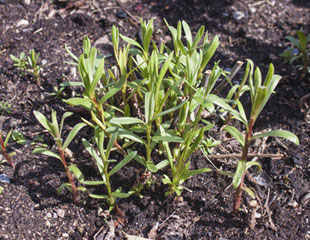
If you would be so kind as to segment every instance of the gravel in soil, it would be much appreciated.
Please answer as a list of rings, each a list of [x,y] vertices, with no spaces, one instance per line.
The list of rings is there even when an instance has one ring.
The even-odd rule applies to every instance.
[[[310,183],[310,136],[307,106],[299,107],[298,100],[309,91],[309,77],[304,81],[299,80],[299,73],[283,63],[279,55],[288,45],[284,38],[301,28],[310,33],[310,5],[308,1],[296,0],[268,1],[242,0],[238,1],[184,0],[153,1],[149,0],[108,0],[104,1],[66,0],[60,1],[23,0],[2,0],[0,4],[0,101],[8,101],[11,106],[10,113],[1,111],[0,126],[5,133],[12,129],[23,134],[27,140],[27,145],[10,144],[9,149],[16,152],[14,159],[16,166],[15,171],[6,164],[0,165],[0,172],[10,176],[10,184],[0,183],[5,188],[0,198],[0,239],[124,239],[131,235],[161,239],[310,239],[310,203],[309,199]],[[48,115],[54,108],[60,113],[68,110],[68,106],[50,96],[54,86],[66,81],[79,79],[76,70],[63,62],[69,59],[64,47],[66,43],[75,54],[81,54],[82,38],[88,35],[94,45],[107,55],[113,52],[110,35],[112,25],[118,26],[122,34],[134,38],[138,37],[140,17],[154,20],[156,42],[171,40],[163,20],[165,17],[170,25],[176,25],[178,20],[186,20],[195,31],[203,24],[211,36],[220,35],[221,44],[214,60],[221,60],[221,66],[230,67],[238,60],[253,59],[265,74],[270,61],[274,63],[276,71],[283,79],[257,123],[256,130],[267,129],[287,129],[298,135],[301,141],[300,146],[294,146],[280,139],[264,142],[269,153],[282,153],[285,157],[279,159],[259,158],[265,172],[253,187],[259,196],[259,201],[255,203],[248,196],[243,196],[243,211],[236,215],[231,213],[234,191],[231,186],[231,179],[212,173],[202,174],[190,179],[185,185],[191,192],[185,191],[182,197],[164,197],[165,187],[157,183],[143,191],[144,198],[132,197],[117,203],[125,217],[119,217],[116,213],[108,214],[100,203],[83,196],[80,204],[74,205],[69,192],[58,195],[56,189],[67,180],[60,162],[46,157],[31,154],[31,142],[39,142],[38,136],[42,135],[42,129],[35,120],[32,111],[37,110]],[[28,52],[33,47],[40,55],[42,89],[38,88],[31,76],[21,74],[12,64],[9,54],[18,55],[22,52]],[[79,167],[90,176],[97,176],[87,156],[80,145],[76,144],[72,150]],[[128,169],[120,172],[115,183],[128,188],[134,183],[134,174],[137,170],[133,163]],[[233,170],[236,159],[211,159],[218,168]],[[224,154],[235,153],[239,150],[232,141],[227,141],[225,149],[215,149],[215,153]],[[197,167],[209,164],[203,156],[197,153],[192,161]],[[263,143],[259,143],[252,148],[253,152],[258,152]],[[44,139],[52,146],[50,137],[44,133]],[[65,90],[68,95],[73,94],[71,90]],[[86,130],[81,135],[92,134]],[[72,127],[77,119],[71,119]]]

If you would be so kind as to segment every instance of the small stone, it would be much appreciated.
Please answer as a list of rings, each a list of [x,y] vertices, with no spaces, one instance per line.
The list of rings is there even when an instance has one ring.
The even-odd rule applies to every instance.
[[[68,238],[69,236],[69,234],[68,233],[64,233],[63,232],[62,237]]]
[[[58,209],[57,211],[57,215],[61,218],[63,218],[65,215],[65,210],[61,209]]]
[[[29,25],[29,21],[25,19],[21,19],[16,25],[18,27],[26,26]]]
[[[41,62],[42,65],[46,65],[48,61],[45,59],[44,58]]]
[[[287,204],[290,206],[294,208],[297,208],[298,206],[298,205],[297,201],[293,200],[292,200]]]
[[[77,228],[78,232],[81,234],[85,233],[84,232],[84,228],[80,226],[78,227]]]
[[[5,174],[0,174],[0,182],[6,183],[10,183],[10,178]]]
[[[250,207],[254,208],[258,206],[258,204],[257,200],[251,200],[249,204]]]
[[[256,12],[256,8],[254,7],[250,7],[250,9],[249,9],[251,13],[255,13]]]
[[[233,18],[238,21],[245,17],[245,16],[244,12],[238,11],[237,11],[233,13]]]
[[[51,218],[52,216],[52,214],[51,213],[47,213],[46,216],[47,218]]]
[[[54,211],[53,214],[52,214],[54,219],[56,219],[58,217],[56,213]]]
[[[260,213],[256,212],[254,213],[254,217],[259,219],[259,217],[260,219],[262,215]]]
[[[49,229],[51,227],[51,223],[47,220],[45,223],[45,224]]]
[[[121,10],[119,11],[118,11],[116,15],[117,15],[118,18],[125,19],[127,16],[126,12],[125,12]]]

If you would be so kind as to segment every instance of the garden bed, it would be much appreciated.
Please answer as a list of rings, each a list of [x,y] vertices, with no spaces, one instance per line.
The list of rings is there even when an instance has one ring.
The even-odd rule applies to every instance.
[[[8,149],[17,153],[14,157],[15,170],[5,163],[0,165],[0,173],[10,176],[10,184],[0,183],[5,188],[0,198],[0,239],[122,239],[129,235],[161,239],[310,239],[310,203],[309,199],[310,187],[310,139],[308,107],[307,102],[301,109],[298,102],[301,97],[309,93],[309,74],[304,80],[300,80],[300,73],[284,63],[280,55],[289,44],[284,38],[302,28],[309,33],[310,5],[307,1],[254,1],[250,0],[232,1],[173,0],[165,1],[82,1],[7,1],[0,3],[1,24],[0,51],[0,101],[11,105],[1,110],[0,127],[5,134],[11,129],[25,136],[26,146],[10,141]],[[44,141],[50,148],[54,144],[51,137],[38,123],[33,114],[34,109],[49,117],[53,108],[60,114],[71,110],[75,114],[66,121],[65,131],[80,121],[80,117],[89,118],[88,113],[70,106],[50,95],[55,87],[66,81],[79,81],[79,75],[74,66],[64,63],[70,59],[65,49],[65,43],[77,57],[82,53],[83,37],[88,36],[93,44],[105,54],[114,54],[110,36],[112,26],[116,24],[121,34],[139,40],[140,16],[145,20],[154,19],[154,38],[157,43],[171,40],[164,18],[174,27],[179,20],[186,20],[194,33],[204,24],[211,38],[219,34],[220,46],[211,62],[220,60],[220,67],[230,68],[239,60],[252,59],[265,76],[270,62],[274,64],[276,73],[283,77],[256,123],[255,131],[266,129],[285,129],[294,133],[301,139],[298,146],[275,137],[252,146],[251,153],[263,154],[283,154],[281,158],[257,156],[263,170],[262,175],[263,183],[254,184],[255,180],[246,179],[247,183],[254,189],[259,197],[259,206],[255,211],[250,207],[251,198],[243,194],[242,210],[236,214],[232,211],[235,191],[231,185],[232,179],[214,172],[204,173],[190,178],[184,185],[189,191],[183,191],[181,197],[172,196],[166,197],[167,185],[162,185],[158,175],[154,174],[155,183],[142,191],[143,197],[131,196],[116,203],[120,211],[107,212],[108,207],[105,203],[82,194],[79,204],[74,204],[70,193],[65,191],[59,196],[56,189],[68,180],[60,160],[32,154],[33,144],[41,143],[39,137],[43,136]],[[92,138],[92,129],[84,128],[70,147],[74,155],[68,159],[79,166],[86,177],[94,177],[99,175],[84,149],[81,138]],[[31,75],[22,75],[14,66],[9,54],[17,56],[22,52],[28,53],[30,48],[39,53],[41,89]],[[133,161],[112,178],[113,186],[128,190],[135,182],[141,166]],[[212,154],[227,155],[241,153],[241,149],[236,142],[225,136],[220,147],[214,148]],[[217,168],[234,171],[237,160],[233,157],[219,158],[209,158]],[[193,166],[197,168],[213,166],[198,150],[192,157]],[[74,95],[73,88],[65,87],[66,98]]]

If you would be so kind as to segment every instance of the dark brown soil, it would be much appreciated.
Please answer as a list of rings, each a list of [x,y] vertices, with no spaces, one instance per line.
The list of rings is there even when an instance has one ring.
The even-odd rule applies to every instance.
[[[299,109],[298,100],[309,91],[309,76],[304,82],[299,79],[300,73],[284,63],[279,55],[288,45],[284,38],[301,28],[310,33],[310,2],[306,0],[257,1],[251,0],[230,1],[226,0],[169,0],[165,1],[139,0],[130,1],[126,0],[70,0],[66,1],[32,0],[0,0],[0,101],[8,101],[11,105],[10,113],[1,110],[1,128],[6,134],[10,129],[22,133],[29,142],[24,146],[11,141],[8,149],[16,152],[14,159],[16,166],[14,170],[7,164],[0,165],[0,173],[9,175],[11,184],[0,183],[5,188],[0,198],[0,239],[124,239],[125,234],[160,239],[310,239],[310,201],[305,201],[310,192],[310,143],[309,116],[301,111],[308,108]],[[54,87],[65,81],[79,79],[72,66],[63,63],[69,58],[64,47],[66,43],[76,55],[81,53],[82,39],[87,34],[93,43],[106,54],[113,54],[109,38],[112,25],[118,26],[122,34],[135,38],[139,30],[139,17],[147,20],[154,17],[155,41],[167,40],[168,31],[163,21],[164,17],[173,26],[180,20],[186,20],[194,31],[204,24],[211,36],[220,35],[221,44],[213,61],[221,59],[221,66],[231,68],[237,60],[252,59],[265,75],[269,63],[273,62],[276,72],[284,77],[257,123],[256,130],[268,129],[288,129],[300,138],[301,145],[295,146],[279,139],[270,139],[265,143],[253,147],[252,152],[281,153],[285,155],[282,159],[262,158],[257,159],[262,164],[264,185],[254,184],[247,178],[247,183],[255,189],[259,198],[259,205],[256,210],[250,207],[250,199],[244,193],[242,211],[236,215],[232,213],[232,206],[234,190],[231,185],[231,179],[214,173],[202,174],[190,179],[185,186],[193,192],[185,191],[181,198],[164,197],[165,186],[158,183],[143,191],[144,198],[132,197],[119,201],[118,206],[126,216],[120,217],[113,211],[109,217],[104,211],[108,207],[83,195],[80,205],[72,203],[72,196],[67,192],[59,196],[55,190],[67,180],[60,161],[32,154],[33,147],[31,143],[42,133],[47,144],[51,147],[53,143],[48,135],[44,133],[33,116],[33,110],[37,110],[49,116],[52,109],[56,109],[59,115],[68,110],[68,106],[50,95]],[[19,55],[22,51],[28,52],[33,47],[40,55],[42,89],[38,88],[30,75],[23,76],[12,64],[10,54]],[[97,177],[96,173],[86,154],[80,154],[83,149],[78,139],[72,149],[77,164],[87,176]],[[136,167],[133,163],[118,175],[113,183],[128,190],[135,180]],[[215,148],[214,153],[226,154],[240,151],[233,141],[222,142],[222,148]],[[216,166],[225,170],[234,170],[236,159],[211,159]],[[198,152],[193,159],[194,167],[212,165]],[[72,126],[80,120],[76,115],[67,122]],[[245,16],[237,21],[233,16],[238,10]],[[85,129],[80,134],[85,137],[92,132]],[[66,89],[67,96],[73,93]]]

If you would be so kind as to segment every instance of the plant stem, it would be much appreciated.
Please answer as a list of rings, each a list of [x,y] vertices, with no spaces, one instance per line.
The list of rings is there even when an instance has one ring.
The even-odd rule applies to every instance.
[[[12,160],[11,156],[8,155],[6,151],[6,146],[5,148],[4,142],[2,136],[2,134],[0,134],[0,141],[1,149],[2,153],[5,158],[9,163],[12,167],[14,169],[15,169],[15,165],[13,161]]]
[[[242,152],[241,160],[239,161],[243,161],[245,162],[247,161],[249,146],[251,141],[252,135],[252,130],[255,120],[256,119],[251,118],[249,124],[249,126],[246,133],[245,142]],[[233,209],[235,213],[236,212],[239,210],[241,204],[241,200],[244,182],[244,180],[246,173],[246,169],[245,169],[242,175],[241,181],[236,191],[236,195]]]
[[[149,124],[149,122],[146,127],[147,136],[145,137],[147,137],[146,142],[147,140],[146,145],[146,160],[147,162],[151,162],[151,127],[152,123]]]
[[[73,199],[74,203],[75,203],[79,202],[77,200],[77,191],[76,186],[74,182],[73,177],[69,169],[65,159],[64,151],[61,145],[58,145],[58,149],[61,157],[61,160],[65,169],[68,179],[72,189]]]

